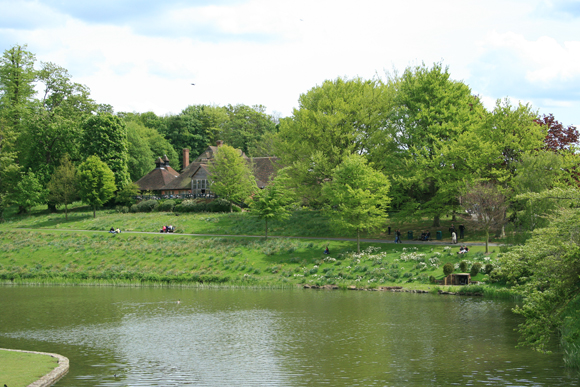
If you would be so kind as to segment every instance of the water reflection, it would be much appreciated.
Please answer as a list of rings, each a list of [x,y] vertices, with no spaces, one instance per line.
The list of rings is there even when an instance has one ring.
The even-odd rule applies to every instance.
[[[0,302],[5,313],[0,314],[0,346],[62,353],[71,359],[71,373],[56,386],[207,386],[230,385],[308,386],[315,385],[350,386],[360,385],[369,386],[510,385],[533,386],[578,385],[578,377],[564,370],[560,355],[540,355],[528,349],[516,349],[517,336],[513,331],[519,321],[510,311],[511,304],[472,298],[374,292],[281,291],[48,287],[0,287]]]

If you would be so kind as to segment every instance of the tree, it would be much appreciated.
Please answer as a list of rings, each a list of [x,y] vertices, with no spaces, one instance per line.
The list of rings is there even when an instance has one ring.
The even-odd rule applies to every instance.
[[[4,221],[3,213],[8,203],[8,197],[10,190],[15,184],[13,176],[19,175],[19,169],[15,161],[16,156],[16,152],[13,151],[13,146],[16,136],[14,132],[8,124],[7,120],[0,115],[0,222]]]
[[[16,45],[5,51],[0,59],[0,109],[5,111],[4,113],[13,129],[18,133],[20,132],[20,122],[27,104],[35,94],[34,85],[36,78],[36,71],[34,70],[35,56],[31,52],[27,51],[27,46]]]
[[[145,136],[141,135],[142,131],[148,129],[133,121],[128,123],[127,123],[128,155],[127,163],[131,181],[135,182],[148,173],[153,167],[155,158],[153,153]]]
[[[58,205],[64,205],[65,209],[65,218],[68,222],[68,204],[71,204],[78,196],[76,188],[76,170],[67,153],[62,157],[59,168],[57,167],[48,185],[49,195],[49,201],[50,201]]]
[[[265,113],[266,108],[261,105],[250,106],[239,104],[237,105],[229,105],[224,108],[227,115],[227,120],[221,123],[219,135],[224,142],[236,148],[241,149],[244,153],[256,156],[249,151],[261,142],[263,136],[267,134],[275,131],[275,125],[270,116]]]
[[[547,133],[544,140],[545,148],[555,152],[565,150],[570,150],[571,146],[577,144],[580,135],[575,126],[571,125],[566,127],[554,118],[553,114],[544,115],[533,120],[539,125],[547,128]]]
[[[281,120],[279,130],[275,144],[275,153],[280,159],[281,165],[290,166],[289,174],[297,194],[303,202],[315,205],[320,203],[322,182],[331,177],[333,169],[352,153],[373,155],[380,138],[384,135],[385,117],[392,107],[392,86],[383,84],[379,79],[367,80],[357,78],[350,80],[339,78],[334,81],[328,80],[299,97],[299,108],[294,110],[292,117]]]
[[[136,202],[135,197],[140,194],[140,187],[135,183],[131,183],[122,189],[117,192],[115,201],[118,204],[126,206],[130,206]]]
[[[388,179],[380,172],[373,169],[362,155],[352,155],[344,159],[342,163],[333,170],[330,181],[324,183],[322,192],[329,205],[327,210],[335,227],[350,231],[356,231],[357,239],[357,252],[360,252],[360,232],[373,230],[384,225],[387,218],[386,210],[390,201],[388,194],[390,185]]]
[[[47,192],[37,178],[33,172],[29,170],[27,173],[23,173],[8,197],[8,201],[19,206],[20,212],[25,213],[29,212],[32,207],[43,203],[47,196]]]
[[[560,330],[565,322],[565,314],[578,307],[573,304],[578,301],[580,286],[578,279],[580,275],[580,211],[577,207],[580,194],[576,189],[555,189],[536,194],[528,195],[538,200],[553,200],[558,199],[559,211],[550,217],[550,223],[548,227],[533,230],[533,236],[523,245],[513,247],[501,257],[502,264],[501,273],[513,288],[522,295],[524,301],[513,310],[526,319],[519,327],[522,343],[545,353],[555,330]],[[564,341],[572,342],[578,344],[580,333],[577,324],[572,324],[572,329],[560,338]]]
[[[502,227],[506,220],[505,215],[507,207],[507,202],[505,197],[493,183],[486,182],[467,187],[466,191],[461,197],[460,201],[462,206],[471,217],[467,223],[474,229],[480,229],[485,231],[486,239],[486,253],[489,253],[489,232]]]
[[[83,201],[93,207],[93,216],[96,217],[96,207],[100,207],[111,198],[112,198],[116,189],[115,182],[115,175],[107,165],[97,156],[89,156],[87,160],[80,165],[77,172],[78,176],[77,184],[79,195]]]
[[[202,117],[202,110],[200,106],[188,106],[178,115],[166,117],[159,128],[159,132],[170,142],[174,149],[178,151],[184,148],[188,148],[192,154],[199,154],[204,151],[209,144],[208,132],[203,124]]]
[[[86,157],[96,155],[101,161],[105,162],[114,174],[116,186],[121,189],[131,182],[127,164],[128,158],[128,146],[127,133],[125,122],[118,117],[107,113],[100,113],[98,114],[89,116],[83,123],[83,136],[81,142],[81,155]]]
[[[257,190],[256,182],[250,167],[242,156],[241,150],[232,147],[228,145],[221,145],[218,149],[213,162],[209,164],[210,178],[210,188],[213,192],[229,201],[230,201],[230,212],[232,208],[231,202],[242,202]]]
[[[402,214],[411,217],[432,216],[434,221],[434,226],[439,226],[439,219],[442,214],[455,211],[458,206],[457,198],[466,178],[476,176],[481,165],[472,159],[472,155],[484,155],[489,152],[471,139],[471,133],[476,133],[482,125],[485,111],[480,101],[463,82],[452,80],[447,67],[443,67],[440,63],[435,63],[431,69],[424,65],[407,68],[402,75],[392,80],[396,91],[394,98],[394,108],[389,112],[387,133],[393,143],[374,159],[392,177],[394,205],[402,210]]]
[[[288,178],[285,170],[280,170],[272,183],[252,195],[249,205],[250,209],[250,214],[265,221],[265,237],[267,240],[268,234],[268,220],[280,220],[287,219],[290,215],[290,208],[295,202],[295,196],[293,191],[285,187]]]

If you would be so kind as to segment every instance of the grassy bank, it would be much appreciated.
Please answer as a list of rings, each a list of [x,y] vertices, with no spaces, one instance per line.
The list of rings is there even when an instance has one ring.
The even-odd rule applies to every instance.
[[[443,265],[449,261],[459,270],[459,262],[466,259],[468,266],[476,262],[497,264],[497,252],[487,256],[483,254],[483,247],[474,246],[467,256],[457,255],[458,247],[419,245],[362,243],[363,253],[356,254],[356,243],[348,241],[329,241],[300,239],[280,239],[212,237],[197,237],[167,234],[135,234],[125,233],[114,235],[102,232],[4,230],[0,232],[0,281],[11,283],[112,284],[131,286],[143,285],[202,286],[215,285],[228,286],[290,287],[302,284],[366,288],[397,285],[425,289],[431,286],[431,279],[443,279]],[[486,280],[486,273],[479,273],[473,280]],[[328,243],[330,250],[329,256],[322,253]]]
[[[234,235],[264,235],[264,222],[246,213],[193,213],[177,214],[170,212],[132,213],[118,213],[113,210],[99,210],[96,218],[92,218],[92,209],[77,203],[71,207],[67,222],[63,213],[50,213],[44,205],[33,209],[30,214],[16,215],[16,208],[11,208],[5,213],[6,222],[0,225],[0,229],[33,228],[76,230],[108,230],[112,227],[119,228],[124,231],[156,232],[165,225],[174,225],[178,233]],[[292,213],[291,217],[284,221],[269,221],[269,234],[281,236],[326,237],[341,237],[354,238],[355,234],[339,233],[332,229],[328,219],[322,212],[308,209],[301,209]],[[365,238],[377,238],[394,240],[394,231],[399,228],[405,241],[409,231],[413,232],[413,237],[418,238],[423,230],[430,230],[433,239],[440,230],[444,241],[451,241],[448,229],[452,222],[450,217],[442,219],[440,227],[432,227],[432,219],[402,223],[393,216],[385,225],[383,229],[375,233],[361,236]],[[475,233],[471,230],[467,230],[464,242],[484,241],[484,235],[480,232]],[[391,226],[391,235],[387,235],[387,226]],[[455,222],[456,227],[460,222]]]
[[[12,387],[27,386],[50,372],[58,366],[58,361],[52,356],[20,352],[0,350],[0,385],[4,385]]]

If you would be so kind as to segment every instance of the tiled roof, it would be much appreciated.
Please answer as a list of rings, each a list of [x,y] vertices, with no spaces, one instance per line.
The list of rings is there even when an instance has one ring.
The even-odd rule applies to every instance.
[[[159,190],[164,186],[173,180],[177,178],[180,174],[169,166],[161,168],[156,168],[140,179],[135,183],[139,186],[140,190],[146,191],[150,191]]]

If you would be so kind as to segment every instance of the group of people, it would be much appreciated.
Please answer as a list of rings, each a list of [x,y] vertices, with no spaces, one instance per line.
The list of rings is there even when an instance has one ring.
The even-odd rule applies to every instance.
[[[452,223],[449,229],[449,231],[451,234],[451,242],[452,244],[456,244],[457,242],[457,236],[455,228],[453,224],[454,223]],[[463,239],[464,237],[465,226],[462,224],[460,224],[458,228],[459,228],[459,230],[460,236],[459,234],[460,239]]]
[[[116,229],[113,227],[112,226],[109,232],[109,233],[116,234],[121,232],[119,228]]]
[[[175,227],[171,225],[167,226],[163,226],[161,230],[159,231],[162,233],[166,233],[173,232],[175,231]]]
[[[465,253],[469,252],[469,248],[466,246],[461,246],[458,252],[458,254],[465,254]]]
[[[421,234],[420,239],[422,241],[429,241],[430,239],[430,231],[428,230],[426,230]]]

